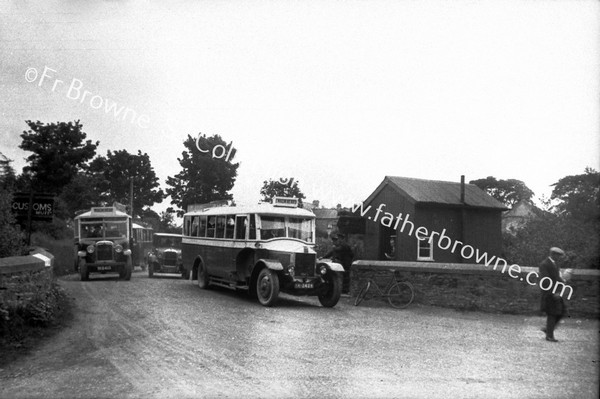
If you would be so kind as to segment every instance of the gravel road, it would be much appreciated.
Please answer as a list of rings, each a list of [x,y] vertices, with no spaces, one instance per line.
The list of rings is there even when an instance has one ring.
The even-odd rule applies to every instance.
[[[310,397],[319,398],[357,398],[366,397],[415,398],[598,398],[599,368],[598,321],[569,319],[556,332],[559,343],[547,343],[539,329],[543,323],[543,317],[484,314],[413,305],[404,311],[371,302],[355,308],[347,296],[333,309],[322,308],[314,298],[285,297],[276,308],[265,308],[242,293],[219,289],[201,290],[187,281],[172,277],[150,278],[138,271],[128,283],[107,275],[82,283],[75,275],[61,278],[60,283],[74,299],[74,318],[63,330],[44,341],[31,352],[0,369],[0,398],[102,398],[181,398],[185,397],[260,398]]]

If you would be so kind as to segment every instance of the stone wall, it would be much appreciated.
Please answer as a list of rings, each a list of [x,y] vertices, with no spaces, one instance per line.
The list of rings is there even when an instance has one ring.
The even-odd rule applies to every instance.
[[[500,266],[495,270],[490,266],[475,264],[455,264],[412,262],[371,261],[361,260],[353,263],[351,271],[351,280],[350,295],[355,296],[367,277],[374,278],[383,289],[391,273],[390,269],[397,270],[399,274],[413,284],[415,291],[415,303],[453,308],[457,309],[520,314],[539,314],[541,288],[526,283],[525,279],[528,273],[538,271],[538,267],[520,267],[520,273],[515,268],[512,272],[513,278],[508,275],[508,267],[503,274]],[[600,317],[600,290],[599,286],[600,270],[592,270],[574,269],[572,279],[568,284],[574,288],[570,300],[566,300],[570,315],[596,318]],[[530,281],[537,281],[536,276],[531,276]],[[565,291],[564,298],[568,297],[569,292]]]

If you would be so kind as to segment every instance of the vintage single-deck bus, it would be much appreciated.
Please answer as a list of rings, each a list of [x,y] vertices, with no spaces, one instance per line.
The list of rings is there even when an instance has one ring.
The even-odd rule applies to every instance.
[[[132,225],[132,261],[134,266],[139,265],[144,270],[147,264],[147,260],[148,254],[152,248],[152,241],[153,231],[152,227],[146,226],[140,223],[133,222]]]
[[[121,279],[130,280],[133,269],[131,255],[131,250],[129,246],[131,217],[127,214],[118,210],[114,207],[93,207],[91,210],[80,214],[75,217],[75,242],[79,272],[82,281],[89,280],[89,273],[105,273],[109,272],[118,273]]]
[[[239,207],[210,204],[206,205],[191,205],[184,216],[182,256],[185,275],[197,281],[198,286],[205,289],[212,285],[247,291],[266,307],[276,304],[280,291],[294,295],[316,295],[323,306],[332,307],[337,304],[341,293],[341,277],[344,271],[342,265],[326,260],[317,260],[315,250],[315,216],[312,212],[297,207],[297,199],[276,197],[273,204],[263,203],[252,206]]]

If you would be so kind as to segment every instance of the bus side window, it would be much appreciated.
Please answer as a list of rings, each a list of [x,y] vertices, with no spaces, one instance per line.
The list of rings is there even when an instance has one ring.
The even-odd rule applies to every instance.
[[[234,217],[230,215],[227,215],[226,218],[225,234],[225,238],[233,239],[234,235],[234,228],[235,224]]]
[[[244,240],[246,237],[247,217],[245,216],[238,216],[236,217],[235,226],[235,238],[239,240]]]
[[[256,239],[256,230],[255,215],[251,213],[250,218],[249,239],[253,240]]]
[[[191,232],[191,236],[198,236],[199,218],[198,216],[194,216],[192,219],[192,225]]]
[[[224,238],[226,221],[226,216],[218,216],[217,219],[217,230],[216,237],[219,238]]]
[[[189,217],[185,217],[184,220],[184,227],[183,234],[187,236],[191,235],[190,234],[191,218]]]
[[[206,237],[206,230],[207,220],[206,216],[201,216],[200,219],[199,229],[199,233],[198,236],[201,237]]]
[[[216,218],[215,216],[211,216],[208,218],[207,227],[207,237],[214,238],[215,236]]]

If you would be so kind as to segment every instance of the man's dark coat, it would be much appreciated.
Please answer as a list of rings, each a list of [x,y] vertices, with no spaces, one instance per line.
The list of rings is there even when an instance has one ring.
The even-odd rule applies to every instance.
[[[542,291],[541,302],[541,311],[551,315],[562,316],[565,312],[565,307],[563,299],[560,295],[551,293],[555,287],[556,282],[564,282],[560,276],[560,275],[558,266],[548,257],[539,265],[539,272],[540,278],[538,281],[545,277],[549,277],[552,281],[552,285],[548,291]],[[544,282],[544,286],[546,286],[547,282]]]

